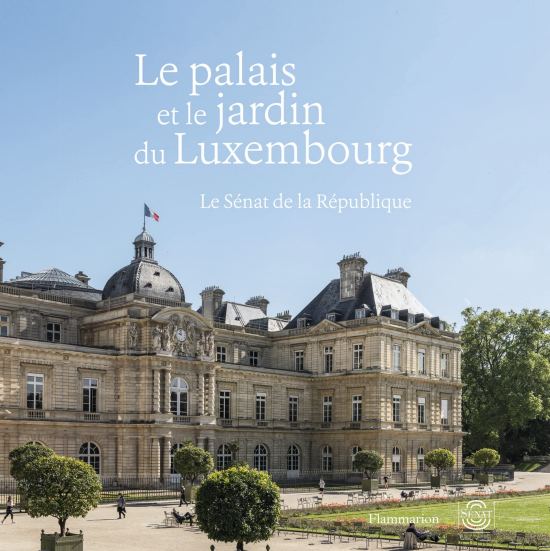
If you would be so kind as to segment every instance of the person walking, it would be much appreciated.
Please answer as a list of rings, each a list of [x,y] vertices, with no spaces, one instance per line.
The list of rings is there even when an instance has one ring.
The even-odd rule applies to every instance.
[[[182,504],[188,505],[188,503],[186,499],[186,495],[185,488],[184,486],[181,487],[180,496],[180,500],[179,505],[181,508]]]
[[[323,495],[325,487],[325,482],[322,477],[321,479],[320,477],[319,484],[319,492]]]
[[[12,496],[8,496],[7,502],[6,505],[6,512],[4,517],[2,521],[2,525],[3,524],[7,517],[11,515],[12,524],[15,523],[13,513],[14,502],[13,501]]]
[[[118,519],[125,518],[126,518],[126,504],[125,499],[121,493],[119,496],[117,500],[117,505]]]
[[[387,475],[386,474],[383,478],[384,484],[384,489],[388,489],[388,486],[389,480]]]

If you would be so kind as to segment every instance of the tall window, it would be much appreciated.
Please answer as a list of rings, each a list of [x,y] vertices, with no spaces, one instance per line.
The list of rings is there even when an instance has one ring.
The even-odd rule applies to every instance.
[[[188,385],[184,379],[177,377],[172,379],[170,390],[170,406],[172,414],[180,416],[188,416]]]
[[[227,390],[221,390],[219,393],[219,417],[222,419],[231,419],[231,392]]]
[[[425,356],[426,354],[424,349],[419,349],[417,355],[418,373],[421,374],[426,374]]]
[[[324,446],[322,450],[322,470],[325,471],[332,471],[333,469],[333,461],[332,448],[329,446]]]
[[[299,449],[296,445],[292,445],[288,448],[287,455],[287,471],[296,472],[300,470],[300,453]]]
[[[175,469],[174,462],[174,458],[175,454],[179,449],[183,447],[183,443],[176,443],[174,444],[173,444],[170,450],[170,473],[173,474],[177,474]]]
[[[360,308],[355,310],[355,318],[358,319],[365,318],[366,316],[366,312],[367,312],[366,308]]]
[[[447,353],[442,353],[441,356],[441,376],[446,378],[449,377],[449,354]]]
[[[443,425],[447,425],[449,424],[448,413],[448,399],[442,399],[441,402],[441,424]]]
[[[333,347],[331,346],[328,346],[324,347],[324,372],[327,373],[331,373],[333,370]]]
[[[44,409],[43,408],[44,378],[44,374],[27,374],[27,409],[38,410]]]
[[[353,348],[353,364],[352,368],[355,370],[358,370],[363,368],[363,344],[355,344]]]
[[[97,413],[97,402],[98,380],[94,378],[83,378],[83,411],[87,413]]]
[[[3,337],[9,336],[10,331],[9,330],[10,323],[10,319],[9,315],[4,313],[0,313],[0,336]]]
[[[356,395],[352,397],[352,422],[357,422],[361,421],[362,417],[362,396],[360,395]]]
[[[392,352],[392,366],[393,370],[398,371],[400,371],[401,367],[401,346],[396,344],[397,345],[393,345]]]
[[[253,467],[260,471],[267,471],[268,467],[268,451],[265,445],[261,444],[256,446],[254,450],[253,463]]]
[[[98,447],[95,443],[91,442],[86,442],[81,445],[79,452],[79,459],[84,462],[91,466],[95,471],[98,475],[100,472],[100,466],[101,459],[100,452]]]
[[[419,447],[417,451],[417,470],[422,473],[425,469],[425,458],[424,449],[423,447]]]
[[[256,420],[262,421],[266,419],[266,402],[267,398],[265,393],[256,393]]]
[[[228,444],[223,444],[219,446],[217,451],[216,460],[217,470],[223,470],[229,468],[232,464],[233,456],[230,448]]]
[[[324,396],[323,399],[323,421],[324,423],[328,423],[332,422],[332,396]]]
[[[290,422],[297,422],[298,420],[298,412],[299,398],[296,396],[289,396],[288,401],[288,418]]]
[[[301,350],[299,351],[295,351],[294,356],[294,367],[296,371],[303,371],[304,369],[304,352],[305,351]]]
[[[363,449],[359,446],[353,446],[351,450],[351,461],[352,471],[355,472],[359,472],[355,465],[355,457],[359,451]]]
[[[426,422],[426,401],[425,397],[418,397],[417,400],[417,422],[420,424],[425,424]]]
[[[258,366],[259,360],[259,352],[256,350],[250,350],[249,353],[249,365],[254,367]]]
[[[397,423],[401,422],[401,396],[399,395],[394,395],[392,401],[392,418],[393,422],[397,422]]]
[[[226,356],[227,358],[226,351],[226,347],[224,346],[217,346],[216,349],[216,361],[222,363],[226,362]]]
[[[60,323],[48,322],[46,329],[46,338],[48,342],[52,342],[56,343],[60,342],[61,338],[61,327]]]
[[[394,447],[392,451],[392,472],[396,473],[401,471],[401,457],[400,450],[398,447]]]

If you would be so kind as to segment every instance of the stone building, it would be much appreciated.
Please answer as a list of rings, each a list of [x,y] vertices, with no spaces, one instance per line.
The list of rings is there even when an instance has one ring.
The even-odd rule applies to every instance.
[[[101,292],[93,288],[84,272],[73,276],[54,268],[2,282],[3,262],[0,258],[0,476],[9,476],[8,451],[28,441],[41,441],[59,453],[89,461],[105,480],[137,478],[171,479],[173,451],[188,439],[211,451],[219,469],[235,460],[246,461],[282,481],[295,478],[356,479],[352,466],[353,455],[360,449],[377,449],[385,459],[383,473],[392,473],[393,480],[416,481],[427,477],[423,454],[436,447],[450,448],[461,464],[461,404],[460,345],[458,337],[424,307],[408,288],[409,274],[402,269],[390,270],[383,276],[365,271],[366,261],[358,254],[346,256],[338,263],[340,274],[292,319],[288,312],[269,317],[267,299],[257,295],[243,304],[224,300],[224,291],[217,287],[205,287],[198,312],[191,307],[177,278],[155,260],[155,241],[145,230],[134,239],[134,260],[113,274]]]

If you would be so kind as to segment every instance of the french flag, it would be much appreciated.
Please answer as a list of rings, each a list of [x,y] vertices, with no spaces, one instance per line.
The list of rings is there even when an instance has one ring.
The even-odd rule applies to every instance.
[[[159,214],[153,211],[149,208],[147,204],[144,203],[144,216],[146,217],[153,218],[157,223],[160,219],[160,218]]]

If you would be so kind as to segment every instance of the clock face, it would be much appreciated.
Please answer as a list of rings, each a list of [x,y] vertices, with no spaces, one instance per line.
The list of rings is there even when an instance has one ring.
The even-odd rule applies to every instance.
[[[177,329],[176,333],[176,337],[178,341],[182,342],[186,340],[187,336],[186,332],[185,330],[180,328],[181,329]]]

